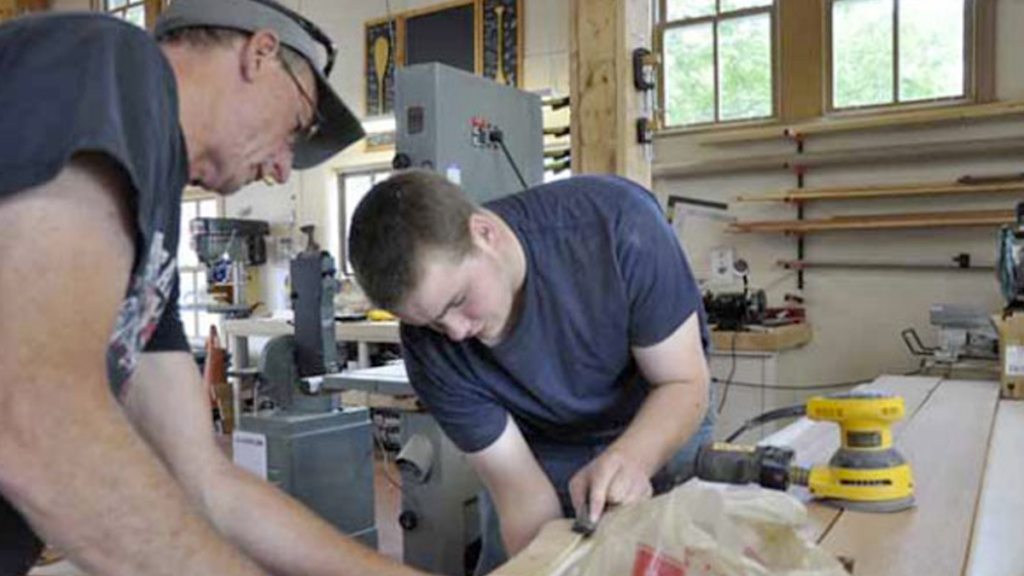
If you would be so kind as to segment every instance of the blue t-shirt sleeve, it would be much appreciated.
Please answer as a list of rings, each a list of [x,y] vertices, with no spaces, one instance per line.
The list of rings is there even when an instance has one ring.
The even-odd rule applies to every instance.
[[[441,334],[432,333],[429,329],[410,326],[403,324],[401,328],[402,352],[410,382],[420,399],[448,437],[462,452],[471,453],[483,450],[495,442],[504,430],[507,419],[507,410],[486,392],[463,360],[462,347],[470,344],[445,343]]]
[[[629,301],[630,345],[644,347],[654,345],[666,339],[695,312],[700,316],[703,334],[705,324],[700,292],[677,237],[652,196],[644,190],[641,194],[626,194],[624,209],[617,225],[617,255]]]

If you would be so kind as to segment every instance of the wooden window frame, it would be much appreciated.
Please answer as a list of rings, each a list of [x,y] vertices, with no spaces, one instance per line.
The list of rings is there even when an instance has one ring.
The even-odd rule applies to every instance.
[[[836,3],[851,0],[824,0],[823,8],[824,36],[823,51],[825,56],[824,99],[824,111],[831,116],[855,115],[873,112],[898,111],[970,104],[979,102],[978,66],[984,66],[976,56],[979,49],[977,41],[980,31],[977,25],[979,0],[964,0],[964,22],[963,55],[964,73],[961,95],[906,101],[899,101],[900,84],[899,39],[899,28],[900,0],[893,0],[893,36],[892,40],[893,54],[893,101],[878,104],[838,107],[834,105],[834,78],[833,8]]]
[[[664,128],[659,131],[659,137],[694,133],[723,132],[807,122],[829,118],[869,118],[922,109],[946,109],[995,102],[996,0],[973,0],[972,37],[971,98],[954,101],[946,100],[924,103],[917,102],[865,108],[829,110],[830,96],[826,94],[826,88],[831,89],[831,64],[825,59],[831,57],[829,47],[831,43],[825,31],[829,14],[826,0],[780,0],[776,3],[778,50],[776,59],[777,73],[778,116],[772,120]],[[660,16],[655,37],[657,52],[663,53]],[[662,70],[659,91],[660,102],[664,103],[664,74]],[[658,113],[664,127],[664,105],[660,104]],[[666,0],[655,0],[664,15]]]
[[[672,126],[667,124],[666,88],[666,66],[662,65],[659,70],[658,97],[661,104],[658,111],[659,124],[669,131],[698,131],[713,128],[731,128],[765,124],[777,121],[780,115],[781,100],[780,63],[780,5],[792,0],[773,0],[770,6],[748,8],[721,13],[721,0],[715,0],[715,15],[696,17],[667,21],[667,8],[668,0],[657,0],[657,15],[655,29],[655,44],[657,53],[662,56],[662,63],[666,61],[664,52],[666,32],[678,28],[706,23],[713,23],[714,85],[714,121]],[[725,120],[720,119],[720,95],[718,59],[718,22],[761,14],[768,14],[770,18],[771,71],[772,75],[771,98],[771,113],[767,116],[752,118]]]

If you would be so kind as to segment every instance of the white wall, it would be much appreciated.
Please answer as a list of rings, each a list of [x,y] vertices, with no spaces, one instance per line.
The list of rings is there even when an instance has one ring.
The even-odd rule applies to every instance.
[[[342,171],[390,164],[393,152],[366,152],[362,143],[358,143],[333,159],[316,168],[295,174],[287,185],[270,188],[258,183],[229,198],[226,205],[227,216],[269,219],[278,235],[295,237],[295,248],[303,247],[297,236],[298,226],[316,224],[318,240],[322,246],[330,246],[327,236],[329,197],[337,193],[337,174]],[[331,79],[333,86],[358,116],[363,117],[366,110],[363,93],[364,61],[364,23],[387,16],[387,4],[381,0],[285,0],[284,2],[321,26],[338,43],[339,57]],[[560,94],[569,93],[569,0],[524,0],[524,86],[529,90],[550,89]],[[264,267],[263,278],[267,303],[286,303],[283,282],[288,261],[279,257]],[[440,4],[442,0],[390,0],[391,13]]]
[[[839,270],[808,270],[803,295],[815,334],[812,344],[794,353],[801,359],[800,384],[842,381],[914,369],[916,363],[904,349],[899,332],[913,326],[926,338],[935,334],[928,322],[929,306],[934,303],[976,304],[997,311],[1002,305],[995,272]],[[992,264],[996,256],[996,227],[921,230],[840,232],[807,235],[805,258],[813,260],[887,260],[905,262],[943,262],[964,251],[970,254],[974,263]],[[721,224],[687,221],[682,236],[698,277],[709,277],[708,251],[715,246],[731,246],[752,265],[751,280],[755,286],[775,285],[769,292],[769,305],[779,305],[785,293],[799,294],[795,276],[775,265],[778,259],[796,259],[796,239],[776,234],[737,235],[725,233]],[[903,184],[952,181],[964,175],[978,176],[1024,172],[1019,156],[993,155],[913,162],[808,169],[806,187]],[[932,141],[965,140],[1024,135],[1023,120],[1007,118],[968,123],[953,123],[931,128],[911,128],[809,137],[805,152],[858,149],[895,145],[911,146]],[[796,187],[794,174],[780,169],[714,176],[659,178],[654,185],[661,198],[674,194],[730,202],[739,194],[754,195]],[[1024,195],[1003,193],[975,197],[928,197],[916,200],[894,199],[808,203],[806,218],[840,215],[937,211],[956,209],[1011,209]],[[1019,59],[1024,43],[1020,30],[1024,23],[1024,0],[998,0],[997,63],[998,100],[1024,100],[1024,74]],[[665,164],[789,152],[794,144],[782,142],[701,146],[693,136],[663,136],[656,145],[657,163]],[[794,219],[796,212],[793,206],[763,204],[732,204],[730,214],[745,220]]]

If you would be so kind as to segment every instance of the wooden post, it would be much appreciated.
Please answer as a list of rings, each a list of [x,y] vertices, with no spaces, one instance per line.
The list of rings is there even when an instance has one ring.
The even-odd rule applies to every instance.
[[[637,142],[636,120],[642,116],[643,94],[634,88],[632,54],[634,49],[652,47],[651,0],[572,0],[570,65],[572,116],[572,169],[575,174],[590,173],[613,173],[633,180],[647,187],[651,186],[651,164],[647,159],[644,147]]]
[[[777,69],[781,74],[781,116],[784,122],[794,122],[822,117],[825,97],[823,79],[824,61],[823,38],[824,6],[821,0],[786,0],[777,4],[781,25],[781,70]]]
[[[17,4],[15,0],[0,0],[0,23],[17,15]]]

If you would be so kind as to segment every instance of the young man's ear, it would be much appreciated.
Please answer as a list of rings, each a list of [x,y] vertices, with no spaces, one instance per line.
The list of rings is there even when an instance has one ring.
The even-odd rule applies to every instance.
[[[242,69],[243,77],[247,80],[252,80],[269,69],[270,62],[278,56],[280,49],[280,40],[275,31],[265,29],[254,32],[244,43],[242,49]]]
[[[493,216],[485,213],[475,213],[470,216],[469,221],[470,234],[474,244],[480,248],[495,248],[498,238],[498,227]]]

